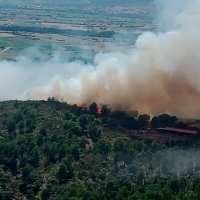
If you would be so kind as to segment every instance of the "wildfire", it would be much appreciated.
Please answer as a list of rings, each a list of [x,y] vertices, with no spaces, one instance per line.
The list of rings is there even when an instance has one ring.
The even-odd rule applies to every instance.
[[[100,114],[102,114],[102,108],[98,107],[97,109],[97,113]]]
[[[81,107],[83,109],[81,110],[89,111],[90,109],[88,105],[84,104],[83,103]],[[97,109],[96,113],[100,115],[102,114],[102,108],[101,107],[97,107]]]

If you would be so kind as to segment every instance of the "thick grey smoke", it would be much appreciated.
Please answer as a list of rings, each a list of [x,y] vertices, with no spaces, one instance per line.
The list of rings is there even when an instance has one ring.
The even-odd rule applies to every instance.
[[[186,1],[179,0],[173,3],[178,9],[174,8],[172,14],[173,18],[172,25],[177,28],[167,31],[169,32],[156,34],[149,32],[143,33],[136,42],[135,48],[130,53],[126,54],[122,52],[102,53],[98,54],[94,59],[95,65],[84,65],[80,62],[64,63],[56,58],[47,63],[40,63],[35,64],[26,59],[20,58],[18,63],[0,62],[0,100],[11,99],[46,99],[50,96],[53,96],[59,100],[62,100],[72,104],[76,103],[80,105],[84,103],[89,104],[95,101],[99,104],[108,104],[114,109],[137,110],[141,113],[157,114],[162,112],[166,112],[183,117],[200,117],[200,85],[199,83],[200,77],[200,0]]]

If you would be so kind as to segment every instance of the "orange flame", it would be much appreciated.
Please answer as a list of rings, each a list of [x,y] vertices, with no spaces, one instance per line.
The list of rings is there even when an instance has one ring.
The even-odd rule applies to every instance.
[[[102,108],[98,107],[97,112],[97,114],[102,114]]]
[[[90,109],[88,105],[86,104],[82,104],[81,108],[83,109],[81,110],[89,111]],[[97,109],[97,114],[101,115],[102,113],[102,109],[103,108],[99,107]]]

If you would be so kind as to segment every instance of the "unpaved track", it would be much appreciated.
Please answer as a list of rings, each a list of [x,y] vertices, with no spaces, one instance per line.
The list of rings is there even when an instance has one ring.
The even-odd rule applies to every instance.
[[[0,54],[5,52],[11,48],[9,47],[5,48],[4,50],[0,51]]]

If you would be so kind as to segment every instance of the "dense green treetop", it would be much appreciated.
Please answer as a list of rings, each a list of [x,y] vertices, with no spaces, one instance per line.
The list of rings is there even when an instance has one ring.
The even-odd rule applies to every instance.
[[[151,140],[143,140],[136,137],[130,137],[128,133],[134,131],[146,130],[147,122],[151,121],[153,128],[171,126],[177,126],[177,117],[166,114],[153,117],[152,119],[146,114],[139,115],[136,111],[129,112],[119,111],[112,111],[105,104],[102,108],[102,112],[98,112],[98,105],[93,103],[85,110],[77,106],[59,102],[52,98],[47,101],[9,101],[0,103],[0,199],[14,199],[26,197],[28,199],[93,199],[98,200],[125,199],[129,200],[134,199],[168,200],[199,199],[200,195],[199,190],[200,151],[199,150],[200,138],[198,134],[183,140],[167,140],[161,143]]]

